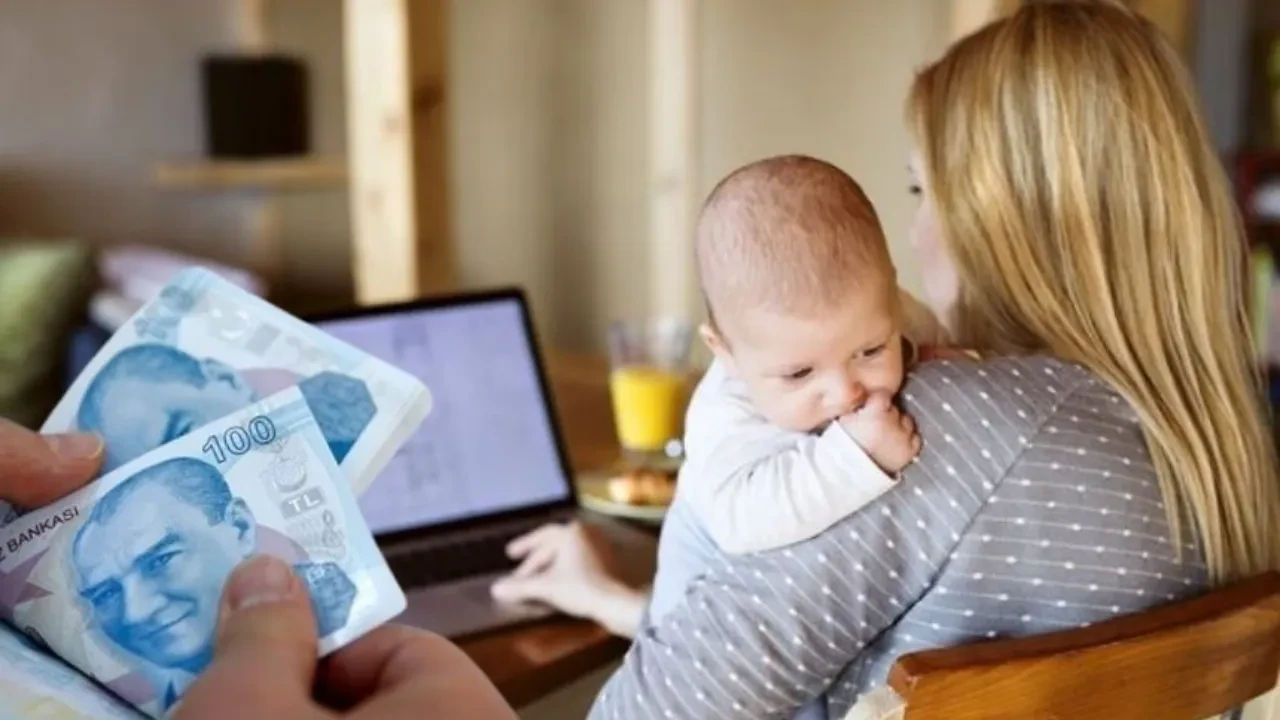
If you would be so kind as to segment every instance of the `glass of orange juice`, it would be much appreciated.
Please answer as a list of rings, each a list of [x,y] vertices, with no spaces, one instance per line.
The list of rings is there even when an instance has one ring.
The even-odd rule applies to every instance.
[[[619,321],[610,325],[608,343],[611,363],[609,384],[619,441],[631,461],[647,465],[669,465],[678,462],[683,453],[680,441],[683,433],[683,422],[692,383],[691,353],[693,324],[677,319],[656,319],[647,321]]]

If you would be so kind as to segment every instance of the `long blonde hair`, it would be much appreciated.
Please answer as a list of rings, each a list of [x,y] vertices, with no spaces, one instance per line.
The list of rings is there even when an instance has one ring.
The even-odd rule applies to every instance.
[[[1197,111],[1191,82],[1179,56],[1152,24],[1115,2],[1033,2],[962,40],[917,76],[907,109],[947,245],[962,283],[954,320],[961,341],[998,353],[1047,352],[1090,368],[1126,397],[1140,417],[1176,538],[1189,518],[1214,580],[1227,581],[1280,566],[1280,488],[1260,376],[1253,355],[1245,293],[1245,240],[1229,186]]]

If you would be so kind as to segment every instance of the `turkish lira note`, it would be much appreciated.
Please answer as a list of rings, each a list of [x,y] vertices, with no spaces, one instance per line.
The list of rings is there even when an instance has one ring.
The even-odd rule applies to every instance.
[[[415,377],[328,335],[204,269],[194,268],[181,272],[112,336],[70,387],[41,429],[45,433],[87,431],[99,434],[107,446],[103,473],[285,388],[300,388],[330,449],[359,495],[431,410],[431,392]],[[21,514],[0,505],[0,526]]]
[[[257,401],[124,464],[62,500],[27,513],[0,529],[0,618],[150,716],[159,717],[171,709],[211,659],[220,598],[225,581],[236,565],[257,552],[285,558],[308,589],[316,618],[321,656],[346,644],[402,612],[406,601],[361,515],[353,493],[303,392],[296,386]]]

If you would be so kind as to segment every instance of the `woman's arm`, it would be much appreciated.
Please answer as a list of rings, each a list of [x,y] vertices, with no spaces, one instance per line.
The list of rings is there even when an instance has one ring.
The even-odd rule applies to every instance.
[[[637,634],[649,597],[649,588],[635,589],[616,581],[613,581],[595,596],[594,609],[588,617],[598,623],[612,634],[632,640]]]
[[[648,602],[648,588],[632,588],[621,581],[607,542],[594,529],[579,523],[546,525],[512,541],[508,547],[508,555],[523,562],[511,575],[495,583],[491,589],[496,599],[506,602],[538,602],[547,604],[567,614],[595,621],[613,634],[629,638],[634,637]]]

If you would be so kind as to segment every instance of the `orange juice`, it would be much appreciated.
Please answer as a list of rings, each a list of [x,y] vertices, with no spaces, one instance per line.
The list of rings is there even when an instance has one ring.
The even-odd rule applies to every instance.
[[[683,417],[688,400],[688,375],[683,372],[642,365],[631,365],[613,369],[610,376],[610,386],[619,441],[628,451],[655,452],[661,451],[669,440],[678,439],[682,433]]]

